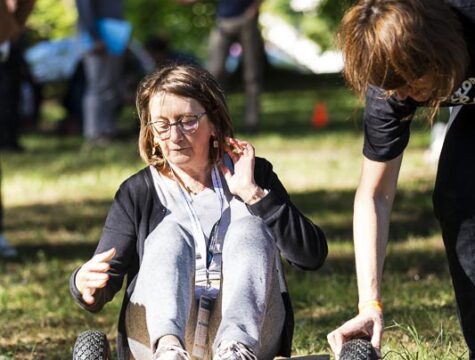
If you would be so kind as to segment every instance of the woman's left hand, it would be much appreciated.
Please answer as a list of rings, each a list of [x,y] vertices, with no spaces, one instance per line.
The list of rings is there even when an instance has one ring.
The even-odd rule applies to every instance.
[[[233,162],[234,166],[234,174],[223,164],[219,166],[226,180],[229,189],[232,194],[240,197],[246,204],[251,204],[261,199],[265,194],[263,190],[255,183],[254,176],[255,153],[255,149],[250,143],[233,138],[225,138],[226,146],[225,150]]]

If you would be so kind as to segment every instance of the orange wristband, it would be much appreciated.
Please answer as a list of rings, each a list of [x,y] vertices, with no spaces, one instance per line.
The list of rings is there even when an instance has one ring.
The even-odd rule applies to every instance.
[[[383,305],[381,301],[377,300],[369,300],[371,301],[367,301],[360,304],[358,306],[359,313],[360,313],[365,309],[370,307],[378,310],[382,312],[383,310]]]

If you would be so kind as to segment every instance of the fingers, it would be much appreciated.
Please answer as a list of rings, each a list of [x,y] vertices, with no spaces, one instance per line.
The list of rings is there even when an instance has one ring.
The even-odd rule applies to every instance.
[[[233,163],[236,163],[238,161],[239,157],[237,153],[235,152],[233,148],[226,144],[225,149],[226,152],[231,159]]]
[[[111,268],[110,267],[109,263],[105,262],[89,262],[84,265],[85,267],[88,271],[97,272],[102,272],[102,273],[107,271]]]
[[[110,276],[106,273],[110,268],[109,261],[115,256],[116,252],[115,248],[112,248],[107,251],[95,255],[81,267],[76,276],[76,286],[82,295],[84,301],[88,304],[93,304],[95,300],[93,296],[97,288],[102,288],[106,286]]]
[[[99,272],[91,271],[89,267],[85,265],[78,273],[76,279],[77,287],[82,294],[87,289],[93,289],[100,288],[104,287],[109,279],[109,275],[104,272]]]
[[[95,301],[94,297],[93,296],[93,292],[95,292],[91,289],[84,289],[83,294],[82,292],[82,297],[85,302],[90,305],[94,303]]]
[[[92,259],[93,260],[100,262],[110,261],[115,256],[116,250],[115,248],[112,248],[106,251],[95,255]]]
[[[232,158],[238,158],[238,156],[236,155],[243,156],[254,156],[255,150],[254,148],[249,142],[240,140],[233,138],[227,137],[225,138],[226,144],[226,150],[231,157]],[[231,152],[232,154],[229,153]]]
[[[375,322],[373,328],[373,333],[371,339],[372,346],[374,347],[378,354],[378,356],[381,356],[380,350],[381,348],[381,340],[383,331],[383,327],[382,323],[378,322]]]
[[[109,278],[109,274],[103,273],[85,272],[81,277],[76,279],[77,281],[76,285],[78,289],[82,295],[83,300],[88,304],[93,304],[95,301],[94,296],[93,296],[97,289],[105,287]]]
[[[357,315],[357,316],[351,319],[346,322],[341,326],[329,334],[328,333],[327,339],[337,359],[338,359],[342,347],[344,343],[353,338],[364,336],[368,336],[367,325],[373,320],[370,318],[362,317],[361,315]]]
[[[107,282],[109,278],[109,276],[107,273],[87,272],[83,274],[82,279],[83,282],[85,287],[103,287]]]
[[[340,329],[337,329],[327,335],[327,339],[333,352],[335,355],[336,359],[338,359],[344,342],[344,338],[342,334],[339,330]]]
[[[110,269],[110,265],[109,265],[108,261],[112,260],[116,252],[115,248],[111,248],[110,250],[97,254],[93,258],[83,265],[83,272],[91,272],[104,273]]]
[[[93,290],[105,287],[107,283],[108,279],[109,278],[102,280],[91,280],[87,281],[87,285],[85,288]]]

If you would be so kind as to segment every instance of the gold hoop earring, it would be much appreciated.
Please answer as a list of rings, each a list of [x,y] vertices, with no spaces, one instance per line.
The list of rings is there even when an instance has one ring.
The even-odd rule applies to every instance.
[[[161,154],[161,150],[159,146],[155,144],[154,144],[152,148],[152,156],[160,156]]]

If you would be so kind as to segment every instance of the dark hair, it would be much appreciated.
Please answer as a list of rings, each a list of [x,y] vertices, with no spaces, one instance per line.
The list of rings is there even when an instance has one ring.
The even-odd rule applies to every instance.
[[[345,63],[344,72],[345,78],[361,98],[370,84],[389,90],[394,90],[419,78],[426,74],[434,74],[434,90],[428,105],[438,107],[440,103],[448,98],[463,79],[469,63],[469,57],[460,22],[455,13],[443,0],[360,0],[345,13],[338,35],[338,41],[342,49]]]
[[[219,160],[224,152],[225,137],[233,137],[232,122],[223,92],[214,77],[206,70],[191,64],[173,64],[159,69],[144,78],[138,86],[136,101],[136,106],[140,122],[139,149],[140,155],[145,162],[156,167],[160,170],[165,166],[165,160],[158,145],[154,143],[152,130],[149,125],[150,119],[150,101],[153,96],[159,93],[167,93],[181,97],[194,99],[201,104],[205,110],[208,118],[215,127],[215,138],[218,142],[218,148],[210,147],[210,160],[214,162]]]

